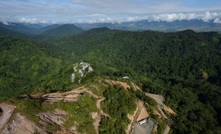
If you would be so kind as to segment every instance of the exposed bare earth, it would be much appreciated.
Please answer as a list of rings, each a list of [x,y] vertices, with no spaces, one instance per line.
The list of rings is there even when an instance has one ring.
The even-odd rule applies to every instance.
[[[6,126],[4,130],[3,130],[1,134],[33,134],[35,133],[46,134],[46,132],[42,130],[42,129],[38,127],[32,122],[27,119],[19,113],[17,113],[14,118],[9,125]]]
[[[2,110],[2,115],[0,117],[0,133],[1,131],[6,124],[9,120],[12,115],[15,108],[15,106],[13,105],[8,104],[4,103],[1,103],[0,106]]]
[[[74,89],[70,91],[61,93],[59,92],[46,94],[44,95],[25,95],[21,96],[21,98],[25,98],[40,99],[45,101],[46,102],[52,103],[60,101],[67,102],[76,102],[82,93],[87,93],[96,99],[97,99],[96,103],[96,107],[101,111],[99,113],[95,112],[91,113],[93,120],[93,124],[97,134],[98,134],[98,130],[100,121],[101,119],[101,115],[110,117],[109,116],[109,115],[104,112],[103,111],[101,108],[101,102],[106,99],[105,98],[101,96],[98,96],[91,91],[90,90],[90,89],[84,86]],[[38,114],[37,116],[39,116],[41,120],[40,124],[45,125],[45,123],[54,123],[60,126],[62,126],[66,120],[64,117],[66,113],[64,111],[62,115],[60,109],[60,113],[56,112],[59,110],[57,109],[58,110],[54,112],[43,112]],[[74,126],[69,130],[73,133],[78,133],[76,129],[76,126]],[[64,132],[63,130],[62,132]]]
[[[99,133],[99,125],[101,120],[101,116],[106,116],[111,117],[103,111],[101,107],[101,102],[105,100],[105,98],[101,96],[99,96],[93,93],[90,89],[90,87],[83,86],[78,88],[77,88],[67,92],[60,93],[60,92],[46,94],[44,95],[40,94],[24,95],[19,97],[21,98],[36,99],[40,99],[46,102],[52,103],[61,101],[66,102],[76,102],[82,94],[82,93],[86,93],[90,95],[92,97],[96,99],[96,106],[99,110],[99,112],[92,112],[91,115],[93,119],[93,124],[97,134]],[[66,112],[59,109],[57,109],[53,112],[44,112],[37,114],[41,120],[39,123],[43,126],[41,127],[47,126],[48,122],[50,124],[56,124],[60,126],[61,128],[62,129],[56,132],[57,134],[64,133],[73,133],[77,134],[79,133],[77,130],[76,126],[71,127],[70,130],[67,130],[63,127],[64,123],[67,119],[68,118],[65,118],[67,114]],[[148,116],[147,112],[143,105],[139,101],[137,108],[134,113],[133,115],[129,115],[127,116],[131,116],[131,123],[128,127],[128,133],[130,129],[132,122],[136,121],[137,118],[143,118]],[[129,89],[130,87],[127,82],[118,81],[112,80],[105,80],[106,84],[104,85],[120,85],[125,89]],[[22,128],[28,128],[28,134],[34,132],[33,129],[31,122],[29,121],[19,114],[15,116],[19,119],[15,119],[17,120],[26,121],[29,123],[29,126],[22,126]],[[135,89],[140,90],[140,89],[134,82],[131,83]],[[18,127],[17,129],[15,126],[13,130],[17,131]],[[19,131],[23,132],[23,129],[19,130]],[[96,87],[97,90],[99,90],[99,87]],[[136,116],[136,119],[133,118]],[[140,111],[139,112],[139,113],[136,112]]]
[[[94,120],[93,123],[96,133],[97,134],[99,133],[99,124],[101,120],[101,116],[96,112],[93,112],[92,115],[92,119]]]
[[[39,116],[41,120],[47,123],[58,124],[56,125],[62,126],[66,120],[65,116],[68,114],[64,111],[59,109],[57,109],[53,112],[43,112],[38,114],[37,116]]]
[[[157,105],[157,107],[159,111],[163,117],[163,118],[168,119],[168,118],[163,111],[160,105]]]
[[[97,134],[99,133],[99,124],[101,120],[101,115],[105,116],[110,117],[109,115],[104,112],[103,111],[101,108],[101,102],[106,99],[103,97],[99,99],[98,99],[96,103],[96,107],[100,110],[100,113],[94,112],[96,113],[92,113],[92,117],[94,121],[93,122],[94,127]]]
[[[60,101],[67,102],[75,102],[77,101],[79,96],[80,96],[80,94],[85,92],[89,94],[93,97],[95,98],[99,98],[98,96],[92,93],[89,89],[84,86],[80,87],[71,91],[62,93],[56,92],[58,93],[52,93],[43,95],[41,98],[47,102],[53,102],[51,103]]]
[[[137,107],[138,105],[138,109],[133,122],[137,122],[138,120],[137,119],[140,114],[141,111],[143,107],[143,102],[139,101],[138,100]]]
[[[171,128],[167,125],[165,129],[164,130],[163,134],[168,134]]]
[[[139,86],[138,86],[133,82],[131,82],[131,84],[135,90],[136,91],[137,90],[141,90]]]
[[[138,102],[136,102],[136,108],[133,114],[131,114],[133,115],[129,114],[127,116],[130,121],[130,122],[126,130],[126,134],[129,134],[131,129],[131,127],[133,123],[135,116],[138,110]]]
[[[153,113],[159,117],[159,118],[163,118],[161,114],[155,109],[154,108]]]
[[[152,134],[157,134],[158,125],[156,125],[153,129]]]
[[[146,109],[145,106],[143,106],[140,112],[140,114],[137,119],[138,121],[146,118],[150,115],[148,114]]]
[[[73,126],[70,128],[71,134],[81,134],[77,131],[77,127],[75,126]]]
[[[176,113],[170,108],[164,104],[165,99],[163,99],[165,98],[161,95],[146,93],[146,95],[154,99],[157,103],[158,104],[157,107],[161,114],[165,119],[169,119],[165,114],[162,109],[164,109],[167,113],[172,115],[176,115]],[[167,124],[166,128],[164,130],[163,134],[168,134],[170,130],[170,126]]]
[[[163,105],[163,110],[164,110],[168,113],[172,115],[176,115],[176,113],[169,107],[165,105]]]
[[[104,81],[111,85],[120,85],[125,89],[129,89],[130,87],[128,84],[128,83],[120,81],[110,80],[106,80]]]
[[[154,94],[146,93],[146,95],[152,98],[160,105],[164,105],[164,103],[163,103],[165,100],[163,96],[161,95]]]
[[[110,117],[109,116],[109,115],[104,112],[103,111],[101,108],[101,102],[106,99],[103,97],[99,99],[98,99],[96,103],[96,107],[100,110],[101,114],[102,115]]]
[[[144,105],[144,102],[140,101],[137,101],[136,104],[137,108],[136,106],[136,110],[135,110],[133,115],[129,115],[128,113],[128,118],[130,119],[130,123],[127,128],[126,131],[127,134],[129,134],[132,129],[132,125],[133,123],[136,124],[136,122],[142,119],[144,119],[148,117],[149,115],[147,112],[147,111]]]
[[[154,99],[158,104],[159,105],[160,105],[168,114],[175,115],[177,114],[169,107],[164,104],[165,99],[163,99],[165,98],[161,95],[154,94],[146,93],[146,95]]]

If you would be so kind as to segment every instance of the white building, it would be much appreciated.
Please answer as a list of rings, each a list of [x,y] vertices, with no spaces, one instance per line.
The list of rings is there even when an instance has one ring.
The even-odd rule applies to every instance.
[[[148,120],[144,119],[137,122],[141,125],[147,122],[147,121]]]

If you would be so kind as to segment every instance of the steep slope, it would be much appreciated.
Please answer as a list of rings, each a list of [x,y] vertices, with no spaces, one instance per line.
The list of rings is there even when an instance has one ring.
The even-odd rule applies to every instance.
[[[116,77],[129,76],[142,84],[142,90],[153,93],[165,94],[167,102],[176,112],[180,117],[175,118],[174,133],[198,133],[220,131],[220,117],[221,101],[218,97],[221,92],[220,87],[220,72],[221,64],[220,57],[221,49],[220,34],[213,32],[203,33],[197,33],[191,30],[188,30],[175,33],[165,33],[149,31],[141,32],[130,32],[111,30],[102,30],[99,32],[91,30],[82,34],[70,37],[64,38],[57,42],[57,46],[63,46],[60,48],[68,50],[84,61],[88,61],[94,65],[99,71],[96,73]],[[188,125],[192,127],[192,129],[188,129]],[[209,123],[211,125],[201,125]]]
[[[171,133],[218,133],[221,129],[220,114],[221,106],[220,73],[221,63],[220,59],[221,49],[221,39],[220,35],[214,32],[202,33],[197,33],[191,30],[174,33],[165,33],[149,31],[141,32],[131,32],[112,30],[104,28],[90,30],[74,36],[69,36],[46,42],[48,45],[41,45],[23,39],[13,38],[6,36],[0,38],[0,89],[1,101],[11,102],[17,105],[19,111],[36,122],[40,121],[37,115],[49,124],[50,132],[54,132],[61,128],[57,126],[65,119],[68,121],[64,124],[68,131],[94,133],[99,131],[105,133],[123,133],[130,122],[127,118],[128,112],[131,116],[136,110],[132,100],[138,99],[148,103],[146,108],[149,115],[155,119],[161,124],[157,129],[159,133],[163,132],[164,127],[172,125]],[[87,61],[95,70],[82,80],[80,85],[71,82],[71,76],[73,76],[74,68],[73,63]],[[115,82],[104,80],[104,78],[122,80],[122,76],[127,76],[127,80],[137,82],[140,86],[141,90],[131,90],[126,84],[125,88],[114,85],[121,82]],[[151,93],[165,95],[165,100],[164,104],[157,107],[151,107],[157,105],[144,93]],[[166,105],[173,109],[176,115],[170,117],[174,122],[162,119],[168,116],[168,108],[164,107]],[[53,106],[67,111],[71,116],[66,117],[62,115],[57,116],[56,112]],[[50,105],[45,109],[41,101],[56,100],[54,105]],[[25,99],[19,101],[13,98],[2,98],[8,96],[17,96],[22,94],[28,94],[23,96]],[[54,93],[57,91],[69,91],[73,88],[77,91],[62,93]],[[92,130],[92,125],[97,126],[99,120],[101,120],[100,127]],[[61,120],[50,120],[52,114],[61,119]],[[103,118],[99,117],[99,111],[105,115]],[[81,71],[77,71],[74,75],[82,75]],[[54,92],[45,96],[41,97],[46,92]],[[98,100],[102,100],[101,104],[96,104]],[[72,100],[73,103],[61,102]],[[79,70],[83,70],[84,66],[80,66]],[[48,123],[52,121],[57,121],[54,123]],[[97,81],[99,85],[94,85]],[[158,107],[162,105],[164,109]],[[96,95],[91,94],[92,91]],[[45,114],[46,118],[42,118]],[[79,89],[74,88],[79,86]]]
[[[59,89],[65,89],[71,84],[69,75],[72,73],[71,65],[66,57],[68,54],[57,49],[58,48],[44,46],[25,40],[8,36],[3,36],[5,37],[0,37],[0,77],[1,75],[0,82],[0,96],[16,96],[19,94],[26,92],[31,92],[34,90],[43,88],[46,91]],[[59,80],[62,83],[58,83]]]
[[[17,36],[20,35],[19,33],[6,28],[5,28],[1,26],[0,27],[0,36],[5,35]]]
[[[216,33],[196,33],[189,30],[181,32],[165,34],[165,33],[147,31],[145,32],[127,32],[108,30],[99,29],[95,29],[76,36],[68,37],[56,42],[57,46],[62,46],[61,48],[73,52],[81,57],[81,59],[88,60],[90,61],[90,63],[98,64],[103,63],[101,64],[114,67],[117,69],[122,69],[126,74],[126,70],[131,70],[127,73],[131,73],[132,70],[135,70],[141,74],[157,76],[159,73],[161,77],[164,75],[174,77],[179,76],[187,78],[190,71],[195,78],[202,70],[211,71],[211,76],[213,75],[212,71],[218,71],[215,66],[218,66],[220,63],[217,56],[220,47],[215,44],[220,43],[220,35]],[[204,66],[204,63],[213,64],[214,66]],[[197,66],[194,60],[198,61]],[[215,77],[218,75],[214,73]],[[182,69],[182,72],[178,71]]]
[[[35,34],[40,33],[40,27],[37,27],[37,28],[33,26],[29,25],[27,25],[20,23],[9,23],[6,25],[2,23],[0,23],[0,26],[13,31],[23,34]]]
[[[72,24],[66,24],[62,25],[58,26],[59,27],[52,28],[44,32],[43,34],[47,35],[60,37],[63,36],[73,35],[78,34],[82,32],[82,29],[79,28]]]

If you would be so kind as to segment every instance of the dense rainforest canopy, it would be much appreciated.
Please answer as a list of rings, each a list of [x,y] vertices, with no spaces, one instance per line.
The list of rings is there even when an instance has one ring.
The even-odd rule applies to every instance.
[[[166,103],[176,111],[178,116],[174,117],[174,124],[172,129],[172,133],[219,133],[221,130],[221,53],[221,35],[215,32],[203,32],[199,33],[189,30],[173,33],[166,33],[150,31],[139,32],[135,32],[111,30],[107,28],[100,28],[86,31],[76,35],[57,38],[46,36],[41,40],[41,36],[29,36],[19,35],[19,37],[5,36],[0,36],[0,95],[2,98],[6,97],[15,97],[24,93],[30,93],[34,91],[52,92],[57,91],[65,91],[70,90],[71,83],[70,79],[72,71],[72,64],[76,62],[86,61],[92,64],[95,69],[94,75],[106,76],[117,78],[124,76],[128,76],[134,81],[140,84],[144,92],[163,94],[166,99]],[[108,100],[113,94],[122,94],[124,100],[129,100],[127,94],[119,92],[110,88],[110,91],[103,93]],[[105,120],[102,125],[107,124],[113,125],[113,121],[109,120]],[[135,107],[127,107],[129,112]],[[117,118],[117,114],[113,112],[113,116]],[[100,131],[108,131],[107,127]],[[4,31],[11,35],[11,31]],[[123,131],[120,127],[118,131],[117,132]],[[112,109],[117,106],[111,105]],[[122,115],[126,114],[122,111]]]

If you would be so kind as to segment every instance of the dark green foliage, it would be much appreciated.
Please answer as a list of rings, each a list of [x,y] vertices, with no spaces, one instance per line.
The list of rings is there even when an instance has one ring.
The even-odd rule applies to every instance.
[[[105,29],[103,30],[99,30],[99,32],[91,30],[80,35],[64,38],[56,43],[55,44],[69,50],[81,59],[86,60],[94,65],[98,69],[100,74],[104,74],[110,76],[121,77],[126,75],[142,84],[143,91],[157,93],[165,95],[168,106],[169,105],[177,112],[178,116],[175,120],[173,130],[174,133],[208,133],[218,131],[220,130],[220,103],[220,91],[221,49],[220,35],[214,32],[202,33],[197,33],[190,30],[174,33],[164,33],[148,31],[144,32],[125,32]],[[111,128],[114,127],[114,121],[109,122],[105,120],[107,126]],[[138,94],[137,98],[144,99],[143,95]]]
[[[16,32],[9,29],[5,28],[0,25],[0,36],[5,35],[9,35],[18,36],[20,34]]]
[[[62,52],[57,50],[52,47],[46,47],[24,40],[16,38],[6,36],[0,38],[0,88],[1,86],[0,92],[0,96],[15,96],[19,95],[23,93],[29,93],[36,89],[43,89],[48,92],[60,90],[64,90],[68,89],[71,84],[70,77],[71,72],[72,74],[72,63],[62,60],[62,55],[67,56]]]
[[[152,106],[156,106],[158,104],[154,101],[156,100],[154,100],[148,96],[146,95],[145,94],[145,93],[139,90],[133,92],[135,93],[135,94],[138,99],[143,101],[147,103]]]
[[[215,32],[199,33],[190,30],[174,33],[163,33],[150,31],[140,32],[129,32],[112,30],[105,28],[92,30],[73,36],[67,36],[61,39],[49,38],[51,39],[44,38],[42,42],[46,41],[45,45],[40,45],[24,40],[8,37],[0,37],[0,96],[8,96],[17,95],[23,93],[31,92],[35,89],[42,89],[49,92],[56,91],[63,91],[68,90],[71,85],[70,80],[70,75],[72,72],[72,64],[76,62],[85,61],[93,65],[95,72],[83,81],[85,84],[96,75],[115,77],[129,76],[133,80],[141,84],[143,91],[161,94],[165,95],[166,103],[174,109],[178,116],[174,118],[173,129],[173,133],[216,133],[220,132],[221,120],[221,96],[221,82],[221,36]],[[104,105],[105,111],[109,113],[112,118],[103,118],[100,128],[100,132],[107,133],[123,133],[128,120],[125,114],[130,111],[128,104],[131,96],[124,91],[117,88],[110,87],[110,91],[106,90],[104,94],[106,98]],[[137,97],[152,103],[150,100],[139,93],[135,93]],[[115,97],[121,95],[124,97],[118,98]],[[117,100],[117,104],[112,102]]]
[[[172,108],[177,110],[178,116],[174,118],[175,123],[173,127],[173,132],[176,133],[209,133],[213,132],[214,133],[218,133],[220,130],[220,116],[221,116],[219,111],[221,106],[221,101],[220,97],[221,91],[219,87],[217,86],[204,81],[199,81],[195,80],[195,81],[186,80],[184,81],[180,81],[173,85],[166,87],[164,88],[168,88],[170,87],[170,90],[166,90],[167,104],[168,102]]]
[[[115,87],[109,86],[103,94],[106,99],[105,100],[102,106],[103,106],[104,111],[110,115],[110,117],[104,117],[101,122],[99,130],[101,134],[121,134],[125,133],[125,130],[127,126],[129,123],[129,118],[128,120],[127,115],[128,113],[132,114],[132,113],[135,109],[135,103],[134,98],[129,95],[129,92],[128,92],[120,86],[113,86]]]
[[[198,78],[202,71],[206,71],[211,77],[217,77],[217,72],[220,66],[220,61],[218,57],[220,54],[220,46],[216,45],[218,39],[221,37],[215,33],[196,33],[189,30],[181,32],[168,34],[156,32],[127,32],[107,30],[97,32],[89,31],[79,35],[65,38],[55,43],[55,45],[62,46],[63,49],[69,50],[81,59],[88,61],[98,66],[102,66],[102,70],[106,68],[109,75],[129,75],[135,77],[137,73],[153,78],[163,77],[184,78]],[[109,72],[108,67],[113,67],[119,70],[114,72]],[[215,37],[216,41],[213,41]]]
[[[52,28],[44,32],[43,34],[46,35],[54,36],[59,37],[70,35],[75,35],[80,33],[84,31],[83,30],[79,28],[74,25],[69,24],[65,24],[65,25],[58,26],[54,28]]]

